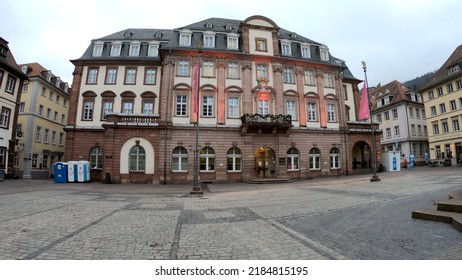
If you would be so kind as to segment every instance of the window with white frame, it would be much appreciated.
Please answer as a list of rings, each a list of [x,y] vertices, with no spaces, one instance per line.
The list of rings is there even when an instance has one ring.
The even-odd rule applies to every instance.
[[[333,88],[334,87],[332,74],[328,73],[324,73],[324,86],[329,88]]]
[[[442,123],[443,133],[449,133],[449,128],[448,123],[447,121],[443,121]]]
[[[439,135],[439,127],[438,123],[434,123],[432,124],[433,126],[433,131],[434,135]]]
[[[257,80],[258,79],[264,77],[268,78],[267,66],[263,64],[258,64],[256,67]]]
[[[330,157],[330,168],[333,169],[339,169],[340,167],[340,151],[338,148],[334,147],[333,149],[332,147],[329,153]]]
[[[103,101],[102,119],[103,120],[105,120],[108,114],[113,112],[113,100],[107,100]]]
[[[256,45],[256,51],[260,51],[265,52],[267,51],[267,40],[263,38],[257,38],[255,39]]]
[[[64,145],[64,133],[62,132],[60,132],[59,137],[59,145],[62,146]]]
[[[172,154],[172,171],[176,172],[180,171],[187,171],[188,167],[188,153],[186,148],[179,146],[175,148],[174,147]]]
[[[386,128],[386,132],[388,140],[390,137],[391,139],[391,128]]]
[[[103,49],[104,43],[100,42],[98,42],[94,44],[92,56],[94,57],[98,57],[102,56]]]
[[[125,78],[125,84],[135,84],[136,80],[136,75],[137,69],[135,68],[126,68],[125,73],[126,71]]]
[[[328,122],[336,122],[336,115],[335,104],[331,103],[327,104],[327,116]]]
[[[430,100],[434,99],[434,95],[433,91],[429,91],[428,94],[428,99]]]
[[[290,171],[298,171],[299,169],[299,150],[293,147],[287,151],[287,170]]]
[[[31,163],[33,168],[37,168],[38,166],[38,154],[34,154],[36,153],[32,154],[32,156]]]
[[[239,49],[239,47],[238,36],[228,35],[227,38],[227,48],[230,49],[235,50]]]
[[[8,129],[9,127],[10,117],[11,113],[11,109],[6,107],[3,107],[1,108],[0,125],[3,129],[4,128]]]
[[[398,111],[397,109],[393,109],[392,111],[393,115],[393,119],[397,119],[398,117]],[[409,108],[411,113],[411,110],[413,113],[413,108]],[[414,113],[410,114],[411,118],[413,118],[413,114]]]
[[[294,78],[293,69],[291,68],[284,68],[284,74],[283,79],[284,77],[284,83],[294,83]]]
[[[314,71],[310,70],[305,70],[304,73],[305,80],[305,84],[310,85],[315,85],[315,76]]]
[[[122,102],[122,113],[125,114],[129,114],[133,113],[133,101],[131,100],[127,100]]]
[[[309,45],[301,45],[301,54],[303,58],[311,58],[311,50]]]
[[[138,42],[134,42],[130,44],[129,52],[129,56],[139,56],[141,44]]]
[[[182,31],[181,33],[180,31],[179,45],[182,46],[191,46],[191,36],[192,32],[190,31]]]
[[[291,44],[287,42],[283,42],[282,41],[281,46],[282,55],[286,56],[290,56],[292,55],[291,48]]]
[[[145,73],[144,84],[154,85],[156,82],[156,72],[157,74],[156,68],[145,68]]]
[[[411,135],[414,136],[416,135],[416,129],[414,124],[411,124]]]
[[[202,66],[201,76],[204,77],[214,77],[215,75],[215,65],[213,61],[203,61]]]
[[[42,133],[42,128],[41,126],[37,126],[36,131],[35,137],[35,141],[39,142],[41,141]]]
[[[51,143],[52,145],[56,145],[56,137],[57,133],[54,129],[52,132]]]
[[[0,147],[0,168],[5,168],[6,164],[6,155],[7,151],[6,147]]]
[[[423,126],[419,125],[418,124],[417,129],[418,136],[422,136],[422,127]]]
[[[202,116],[207,117],[211,117],[213,116],[214,102],[214,97],[212,96],[203,96],[202,101]]]
[[[98,72],[98,68],[89,68],[88,71],[87,80],[87,84],[96,84],[97,82]]]
[[[453,84],[451,83],[446,85],[447,89],[448,94],[449,93],[454,91],[453,86]]]
[[[287,100],[286,103],[286,111],[287,115],[291,115],[292,120],[296,120],[297,119],[296,108],[296,101],[294,100]]]
[[[440,113],[442,114],[446,113],[445,103],[442,103],[438,106],[440,106]]]
[[[443,95],[443,91],[442,87],[438,87],[440,88],[437,88],[437,93],[438,97],[442,96]]]
[[[158,56],[159,50],[159,43],[157,42],[150,42],[148,46],[148,51],[147,55],[151,57],[155,57]]]
[[[84,104],[82,120],[92,120],[93,118],[93,108],[94,102],[92,101],[85,101]]]
[[[268,115],[269,113],[269,102],[270,101],[261,99],[257,101],[258,110],[258,114],[263,115]]]
[[[390,118],[390,116],[389,111],[388,111],[384,112],[384,114],[385,120],[389,120]]]
[[[143,101],[142,106],[143,106],[142,109],[143,114],[152,114],[154,113],[153,109],[154,111],[154,102],[152,101]]]
[[[185,95],[177,95],[176,98],[176,116],[187,116],[187,96]]]
[[[239,148],[235,147],[231,148],[227,151],[227,171],[241,171],[242,169],[242,156],[241,151]]]
[[[320,48],[320,52],[321,60],[325,61],[329,61],[329,54],[327,49],[325,48]]]
[[[189,76],[189,61],[184,59],[182,59],[178,61],[178,65],[177,74],[179,76]]]
[[[90,167],[93,169],[102,169],[103,167],[103,152],[102,148],[98,146],[93,146],[95,147],[92,147],[89,153],[90,163]]]
[[[317,121],[317,104],[314,102],[308,102],[307,106],[308,114],[308,121]]]
[[[206,147],[200,150],[200,171],[214,171],[215,169],[215,154],[214,150],[210,147]]]
[[[8,75],[7,82],[5,89],[6,92],[13,94],[14,92],[14,90],[16,82],[17,79],[10,75]]]
[[[236,118],[240,117],[239,106],[239,98],[237,97],[229,97],[228,100],[228,117],[231,118]]]
[[[312,170],[320,170],[321,168],[320,161],[321,163],[321,152],[319,148],[312,148],[309,152],[309,169]]]
[[[418,108],[416,108],[415,113],[417,119],[420,119],[420,109]]]
[[[145,150],[142,146],[136,145],[131,148],[129,152],[129,171],[132,172],[143,172],[145,171],[146,163],[146,155]]]
[[[238,79],[240,75],[239,74],[239,64],[235,62],[230,62],[229,64],[228,62],[227,74],[227,78],[232,79]]]
[[[114,43],[111,45],[111,49],[110,56],[120,56],[121,52],[122,44],[120,43]]]
[[[396,136],[400,136],[400,131],[399,126],[394,126],[395,137]]]
[[[453,130],[454,132],[459,131],[460,131],[460,129],[459,120],[457,119],[452,119],[452,124]]]
[[[450,107],[451,111],[455,111],[457,109],[456,102],[455,100],[451,100],[450,103]]]
[[[434,106],[432,106],[430,107],[431,113],[432,116],[436,116],[437,114],[436,107]]]
[[[208,34],[204,34],[203,37],[204,48],[214,48],[215,46],[215,34],[210,33]]]
[[[117,68],[107,68],[106,73],[106,78],[105,83],[108,84],[116,84],[117,72]]]

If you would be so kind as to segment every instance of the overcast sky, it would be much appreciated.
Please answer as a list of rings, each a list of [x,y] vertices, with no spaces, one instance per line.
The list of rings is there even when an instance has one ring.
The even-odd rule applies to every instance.
[[[366,61],[369,86],[385,84],[394,80],[404,82],[439,68],[462,41],[462,21],[460,17],[460,1],[456,0],[349,0],[244,0],[219,1],[215,0],[174,0],[160,1],[138,0],[83,0],[75,1],[53,0],[0,0],[2,3],[0,11],[0,36],[9,42],[9,46],[18,64],[37,62],[71,85],[74,66],[68,60],[80,58],[92,40],[129,28],[154,28],[173,29],[213,17],[243,20],[254,15],[262,15],[274,21],[278,26],[328,46],[332,55],[346,61],[347,65],[356,78],[364,80],[364,73],[360,61]]]

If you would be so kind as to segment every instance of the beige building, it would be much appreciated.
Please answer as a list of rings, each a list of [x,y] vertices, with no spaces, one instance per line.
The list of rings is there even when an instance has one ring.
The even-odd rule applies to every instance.
[[[452,163],[460,162],[462,154],[462,131],[461,129],[462,113],[462,46],[460,44],[441,67],[434,75],[427,85],[421,89],[424,98],[429,138],[430,159],[452,159]]]
[[[69,104],[68,84],[62,81],[49,70],[37,63],[20,65],[21,69],[29,78],[30,82],[23,89],[19,106],[19,111],[17,129],[17,134],[18,142],[15,155],[15,174],[20,178],[28,179],[31,178],[48,178],[53,175],[53,164],[63,159],[65,142],[65,133],[64,128],[67,121]]]

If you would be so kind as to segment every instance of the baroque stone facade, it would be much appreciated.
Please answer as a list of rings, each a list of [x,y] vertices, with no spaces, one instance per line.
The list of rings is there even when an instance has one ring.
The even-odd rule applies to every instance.
[[[66,127],[66,160],[90,160],[92,180],[97,180],[127,183],[183,183],[198,180],[205,182],[244,181],[257,178],[286,178],[305,179],[310,176],[330,176],[349,175],[360,171],[352,166],[353,157],[361,162],[361,169],[370,173],[372,136],[371,123],[355,121],[359,102],[358,85],[361,81],[353,76],[343,61],[332,56],[326,46],[279,27],[272,20],[262,16],[252,16],[242,21],[217,18],[212,18],[173,30],[149,29],[127,29],[93,41],[81,58],[72,61],[75,66],[68,123]],[[376,137],[375,147],[379,147],[380,137]]]

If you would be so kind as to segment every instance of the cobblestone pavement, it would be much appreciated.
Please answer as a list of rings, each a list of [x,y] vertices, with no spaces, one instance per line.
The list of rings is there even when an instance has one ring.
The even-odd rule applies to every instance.
[[[450,225],[411,218],[411,211],[432,206],[434,201],[443,198],[456,191],[462,191],[462,166],[436,168],[420,167],[395,173],[379,173],[381,182],[370,182],[371,175],[361,175],[336,178],[319,178],[282,184],[255,185],[251,184],[210,184],[201,197],[188,195],[193,186],[145,185],[106,185],[98,183],[57,184],[48,180],[8,180],[0,183],[0,259],[70,259],[74,260],[115,259],[246,259],[250,260],[273,259],[400,259],[451,259],[462,260],[462,233]]]

